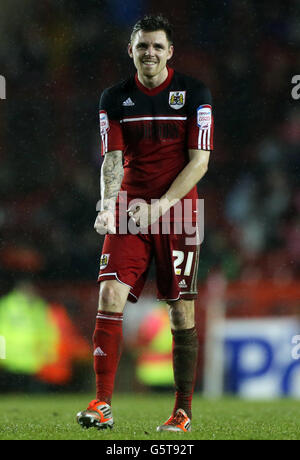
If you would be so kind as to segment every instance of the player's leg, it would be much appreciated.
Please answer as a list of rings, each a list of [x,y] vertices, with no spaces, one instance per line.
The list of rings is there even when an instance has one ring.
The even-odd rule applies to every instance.
[[[106,281],[102,281],[100,284],[99,299],[98,308],[98,312],[108,311],[114,313],[122,314],[127,300],[130,289],[130,285],[123,284],[116,280],[110,280]]]
[[[111,408],[111,401],[113,393],[115,378],[121,354],[123,334],[122,332],[123,312],[129,293],[130,287],[115,280],[107,280],[100,283],[99,302],[95,328],[93,336],[94,354],[94,368],[96,379],[96,399],[91,402],[86,410],[77,414],[77,420],[80,425],[86,428],[95,427],[99,429],[112,428],[114,423]]]
[[[189,300],[180,299],[174,302],[169,302],[169,313],[172,333],[173,335],[173,363],[174,377],[176,394],[175,405],[173,411],[174,415],[179,408],[183,409],[191,420],[192,416],[192,411],[191,407],[196,373],[198,352],[198,340],[196,328],[195,329],[194,300]]]
[[[186,300],[182,298],[174,301],[167,301],[171,328],[173,330],[181,330],[190,329],[195,327],[195,311],[194,300]]]
[[[123,321],[123,312],[129,293],[130,287],[115,280],[102,281],[100,285],[99,303],[93,340],[94,348],[94,367],[96,378],[96,395],[97,399],[111,405],[111,401],[113,392],[115,377],[121,355],[123,335],[123,331],[122,327]]]
[[[172,415],[166,423],[158,428],[158,430],[183,431],[190,429],[190,423],[192,414],[191,407],[196,371],[198,350],[198,340],[195,325],[195,313],[194,300],[197,296],[197,277],[199,254],[199,246],[197,237],[193,243],[187,245],[186,234],[172,232],[168,235],[162,235],[156,245],[161,250],[156,252],[158,280],[158,298],[167,302],[173,339],[173,367],[176,392],[175,404]],[[195,235],[198,230],[195,226]]]
[[[87,428],[93,426],[101,429],[113,426],[113,419],[111,409],[111,403],[116,373],[121,355],[123,332],[122,334],[123,312],[127,299],[137,301],[144,284],[151,254],[151,248],[147,239],[128,234],[129,235],[106,235],[101,257],[99,279],[100,285],[99,302],[96,320],[96,325],[93,337],[94,349],[94,368],[96,376],[96,399],[91,402],[87,410],[80,412],[77,416],[78,423]]]
[[[188,300],[180,299],[175,301],[168,301],[169,316],[173,338],[173,367],[176,396],[174,408],[171,417],[162,426],[158,427],[158,431],[189,431],[191,427],[192,409],[192,399],[196,374],[198,350],[198,341],[194,317],[194,300]]]

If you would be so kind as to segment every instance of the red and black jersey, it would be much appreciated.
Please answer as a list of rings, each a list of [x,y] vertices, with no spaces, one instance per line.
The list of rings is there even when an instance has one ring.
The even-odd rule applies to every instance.
[[[213,150],[213,122],[210,92],[203,83],[191,77],[185,76],[168,67],[168,78],[159,86],[150,90],[141,84],[136,75],[104,91],[100,100],[100,114],[101,148],[103,156],[107,151],[122,150],[124,159],[124,177],[122,183],[121,190],[126,190],[129,198],[141,198],[149,202],[152,199],[159,199],[168,189],[177,176],[189,161],[188,149]],[[197,195],[196,186],[184,197],[196,199]]]

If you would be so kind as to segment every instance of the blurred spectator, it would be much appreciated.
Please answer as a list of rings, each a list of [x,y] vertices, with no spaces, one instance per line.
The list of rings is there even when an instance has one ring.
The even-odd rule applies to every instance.
[[[6,345],[6,358],[0,361],[1,383],[1,390],[26,390],[38,387],[37,382],[43,382],[48,385],[66,385],[72,381],[73,373],[73,365],[75,361],[89,362],[91,352],[89,344],[82,338],[73,324],[64,306],[56,304],[50,304],[40,297],[32,283],[24,277],[8,294],[0,298],[0,336],[4,337]]]
[[[5,360],[1,361],[1,365],[7,370],[13,373],[35,375],[46,363],[55,360],[55,346],[58,336],[58,331],[53,322],[49,321],[48,310],[46,302],[35,293],[32,285],[27,282],[21,282],[7,295],[0,299],[0,335],[5,337],[7,353]]]
[[[165,304],[155,308],[145,316],[139,327],[137,338],[137,342],[135,345],[135,351],[138,355],[136,366],[136,372],[138,381],[142,384],[154,390],[170,389],[173,385],[172,346],[172,335],[170,329],[168,312]]]

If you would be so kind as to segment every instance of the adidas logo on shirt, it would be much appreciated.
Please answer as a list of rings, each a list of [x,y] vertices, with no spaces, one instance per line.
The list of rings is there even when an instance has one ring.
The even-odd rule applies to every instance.
[[[108,355],[104,352],[103,351],[100,347],[97,347],[95,350],[93,355],[96,356],[106,356]]]
[[[130,96],[129,98],[125,100],[122,104],[124,106],[133,106],[136,104],[131,100]]]

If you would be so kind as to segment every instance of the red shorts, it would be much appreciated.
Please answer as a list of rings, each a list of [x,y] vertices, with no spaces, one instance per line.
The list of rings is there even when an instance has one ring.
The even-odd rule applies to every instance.
[[[177,234],[175,229],[176,223],[171,223],[171,229],[170,234],[162,234],[161,229],[159,234],[110,234],[106,235],[102,251],[98,281],[110,280],[115,279],[131,288],[127,299],[132,302],[137,302],[145,283],[151,262],[154,256],[156,270],[157,296],[158,300],[176,300],[180,298],[191,300],[197,298],[197,279],[200,245],[195,236],[197,232],[195,223],[189,225],[188,233]],[[195,232],[193,237],[192,230]]]

